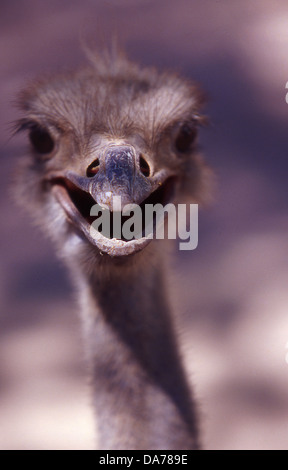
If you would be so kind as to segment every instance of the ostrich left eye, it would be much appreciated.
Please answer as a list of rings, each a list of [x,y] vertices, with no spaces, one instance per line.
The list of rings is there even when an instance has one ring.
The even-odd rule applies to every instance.
[[[51,136],[47,130],[37,126],[32,126],[29,133],[29,138],[31,143],[33,147],[36,152],[42,155],[50,154],[53,150],[55,145],[54,141]]]
[[[183,154],[188,153],[190,152],[196,140],[197,136],[197,129],[194,127],[187,124],[184,124],[180,129],[177,136],[175,140],[175,147],[178,152]]]

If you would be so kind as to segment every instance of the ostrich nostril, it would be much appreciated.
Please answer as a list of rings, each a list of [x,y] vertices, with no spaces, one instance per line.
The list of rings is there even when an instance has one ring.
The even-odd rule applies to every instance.
[[[100,160],[96,159],[89,165],[86,171],[87,178],[88,177],[92,177],[96,175],[98,173],[99,169],[99,161]]]
[[[142,174],[146,177],[149,177],[150,175],[150,168],[148,164],[144,158],[142,157],[144,156],[140,156],[140,162],[139,160],[140,166],[140,170]]]

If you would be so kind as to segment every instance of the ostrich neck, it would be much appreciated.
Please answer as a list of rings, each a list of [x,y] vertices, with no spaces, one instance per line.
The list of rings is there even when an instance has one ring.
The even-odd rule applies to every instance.
[[[85,329],[93,382],[93,400],[98,425],[99,449],[192,449],[197,447],[194,409],[179,357],[171,323],[170,313],[167,305],[163,279],[160,266],[151,265],[146,263],[128,268],[124,266],[104,273],[97,269],[85,281],[86,290],[82,299]]]

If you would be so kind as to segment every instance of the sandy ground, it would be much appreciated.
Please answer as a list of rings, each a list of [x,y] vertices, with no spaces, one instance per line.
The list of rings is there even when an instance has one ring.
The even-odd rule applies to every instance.
[[[288,355],[287,158],[287,127],[288,109],[285,86],[288,79],[288,6],[286,0],[245,0],[234,2],[206,0],[71,1],[1,0],[0,12],[1,107],[0,111],[1,165],[0,182],[1,246],[0,281],[0,449],[90,449],[94,447],[95,435],[76,305],[66,272],[55,256],[53,248],[14,205],[9,195],[13,188],[9,182],[23,150],[23,137],[9,139],[10,124],[18,115],[12,103],[18,91],[29,78],[47,71],[51,72],[85,62],[80,42],[103,44],[117,31],[131,58],[141,62],[178,70],[200,82],[210,97],[206,112],[211,118],[211,127],[202,131],[201,140],[207,160],[217,175],[216,202],[200,214],[199,247],[193,252],[179,252],[175,243],[170,283],[182,333],[180,337],[188,372],[201,404],[203,440],[206,449],[288,449]]]

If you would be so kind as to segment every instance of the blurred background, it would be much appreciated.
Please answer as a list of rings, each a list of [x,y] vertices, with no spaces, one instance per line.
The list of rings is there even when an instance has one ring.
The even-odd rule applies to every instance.
[[[76,302],[66,272],[55,256],[53,247],[14,204],[9,194],[13,190],[10,181],[23,150],[24,136],[10,139],[11,122],[19,116],[13,104],[15,96],[27,80],[45,72],[52,72],[86,63],[81,42],[104,45],[116,32],[129,57],[143,64],[176,70],[200,83],[209,96],[206,112],[212,124],[201,132],[201,142],[207,161],[217,175],[215,202],[200,214],[199,247],[193,252],[178,252],[176,243],[171,263],[172,273],[170,284],[175,309],[179,314],[180,337],[188,372],[201,405],[203,442],[206,449],[288,449],[288,248],[287,185],[288,151],[287,137],[288,105],[285,100],[288,77],[288,5],[286,0],[243,0],[235,2],[224,0],[71,0],[1,0],[0,9],[1,106],[0,111],[1,164],[0,181],[1,237],[0,281],[0,449],[92,449],[95,437]]]

